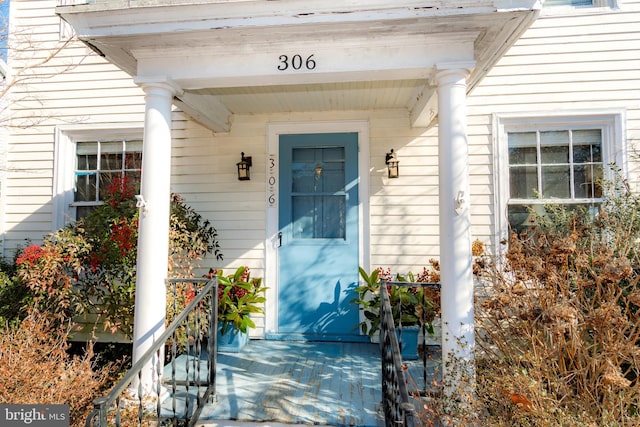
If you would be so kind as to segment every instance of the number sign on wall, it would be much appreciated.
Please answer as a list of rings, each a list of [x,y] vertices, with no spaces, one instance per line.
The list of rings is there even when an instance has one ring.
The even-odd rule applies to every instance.
[[[268,207],[277,207],[276,188],[277,179],[276,154],[270,154],[268,160],[268,166],[267,189],[267,201]]]
[[[298,54],[290,55],[280,55],[278,58],[278,63],[277,68],[279,71],[296,70],[311,70],[315,69],[316,65],[315,59],[313,54],[306,56]]]

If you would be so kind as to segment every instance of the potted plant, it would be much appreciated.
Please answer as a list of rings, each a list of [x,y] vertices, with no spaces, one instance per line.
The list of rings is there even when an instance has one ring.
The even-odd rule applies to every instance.
[[[401,350],[403,359],[417,359],[418,335],[421,327],[432,336],[434,334],[433,321],[439,311],[439,290],[420,286],[387,286],[386,290],[389,294],[394,322],[397,328],[401,326],[403,346]],[[355,290],[359,297],[352,301],[361,306],[365,318],[359,325],[363,334],[367,334],[373,338],[380,328],[380,286],[383,281],[391,281],[391,271],[380,268],[373,270],[369,275],[361,266],[358,271],[364,283]],[[407,276],[397,275],[394,281],[403,282],[431,282],[436,276],[425,268],[423,272],[416,276],[409,272]]]
[[[225,276],[222,270],[213,271],[209,274],[217,274],[219,286],[218,291],[218,351],[238,352],[248,343],[248,328],[255,328],[255,324],[251,317],[252,314],[263,314],[265,300],[264,293],[267,288],[262,286],[262,278],[251,278],[249,267],[241,266],[232,274]]]

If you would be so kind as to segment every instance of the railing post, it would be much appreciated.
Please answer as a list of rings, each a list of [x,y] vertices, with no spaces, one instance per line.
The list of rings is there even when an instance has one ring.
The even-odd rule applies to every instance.
[[[216,277],[215,285],[211,290],[211,302],[212,309],[211,309],[209,325],[208,356],[209,367],[208,378],[212,388],[210,396],[211,399],[215,398],[217,392],[216,389],[217,354],[217,339],[218,317],[218,290],[219,284]]]
[[[98,427],[107,427],[107,397],[100,397],[94,400],[94,413],[97,413],[98,419]],[[87,421],[87,427],[89,427],[91,419],[93,418],[89,417]]]

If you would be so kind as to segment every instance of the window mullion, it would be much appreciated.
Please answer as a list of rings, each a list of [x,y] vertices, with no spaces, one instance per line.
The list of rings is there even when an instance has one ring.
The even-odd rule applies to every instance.
[[[596,176],[595,175],[598,165],[596,164],[595,159],[593,145],[591,145],[590,148],[590,159],[589,157],[590,163],[590,168],[592,176]],[[600,149],[601,155],[600,160],[603,161],[602,166],[603,170],[602,175],[603,180],[605,175],[604,166],[604,153],[602,141],[604,137],[604,132],[602,129],[601,134],[601,151]],[[594,198],[596,194],[596,187],[597,185],[595,177],[593,178],[591,184],[591,194]]]
[[[537,187],[538,197],[543,197],[542,175],[543,171],[542,170],[542,161],[541,140],[540,131],[536,131],[536,157],[537,179]]]
[[[573,129],[568,129],[569,137],[569,166],[570,194],[570,199],[575,201],[575,178],[574,174],[573,149]]]
[[[102,160],[102,151],[101,142],[99,139],[97,142],[97,148],[96,171],[96,191],[94,195],[94,201],[97,202],[100,200],[100,187],[102,179],[101,180]]]
[[[121,179],[125,177],[126,166],[128,165],[125,164],[127,152],[126,151],[126,143],[124,139],[121,142],[121,168],[120,173]]]

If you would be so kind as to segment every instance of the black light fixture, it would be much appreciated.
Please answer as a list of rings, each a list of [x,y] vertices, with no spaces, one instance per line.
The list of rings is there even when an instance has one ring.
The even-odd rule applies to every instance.
[[[388,178],[399,178],[399,161],[398,161],[395,153],[393,148],[386,155],[386,163],[388,170]]]
[[[241,154],[241,161],[237,163],[238,180],[250,180],[250,168],[252,165],[252,156],[245,157],[245,153],[243,151]]]

